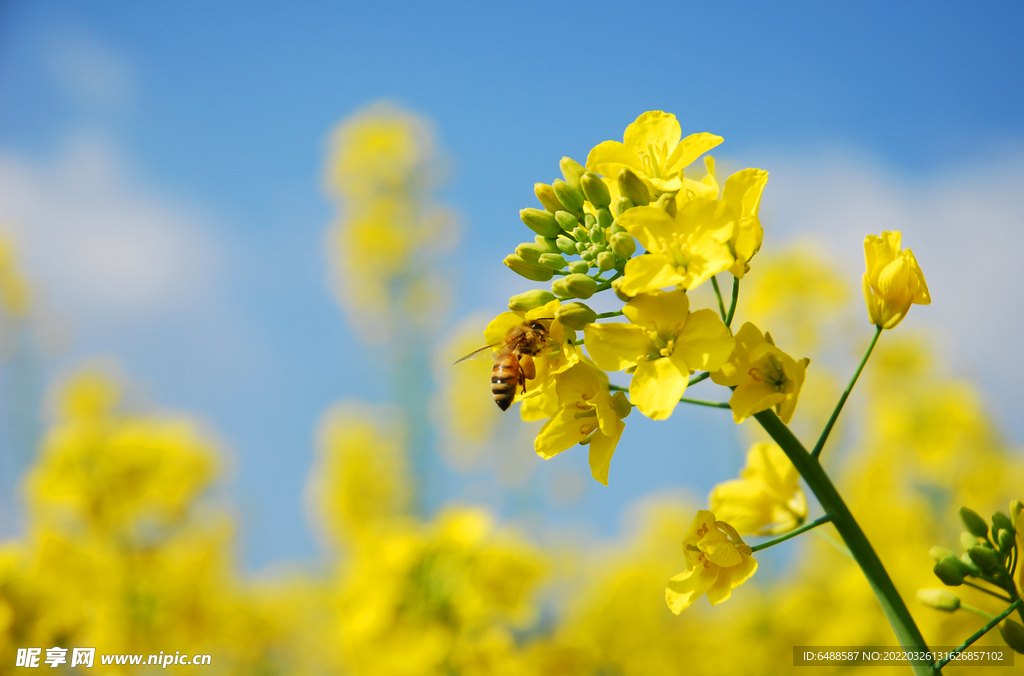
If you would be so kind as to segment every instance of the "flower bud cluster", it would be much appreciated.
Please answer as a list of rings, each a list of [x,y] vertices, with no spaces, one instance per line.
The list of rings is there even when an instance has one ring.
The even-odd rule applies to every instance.
[[[554,180],[551,184],[537,183],[534,187],[535,195],[543,208],[525,208],[520,211],[520,218],[535,234],[534,241],[521,243],[514,252],[504,259],[504,264],[518,274],[532,281],[547,282],[558,276],[551,286],[553,294],[560,299],[588,299],[609,281],[602,274],[621,275],[627,262],[637,251],[636,241],[615,219],[633,206],[647,205],[650,201],[649,189],[638,176],[628,168],[623,169],[614,182],[584,168],[570,157],[563,157],[559,164],[563,178]],[[621,196],[613,199],[613,192]]]

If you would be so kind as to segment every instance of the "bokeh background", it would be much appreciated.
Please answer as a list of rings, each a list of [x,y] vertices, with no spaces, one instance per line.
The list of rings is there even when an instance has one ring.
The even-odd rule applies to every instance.
[[[771,172],[762,206],[764,271],[747,311],[773,318],[821,367],[821,400],[833,398],[870,336],[858,292],[864,234],[899,228],[927,275],[934,303],[914,310],[898,331],[914,339],[881,360],[873,400],[859,392],[843,434],[848,485],[881,494],[886,467],[910,457],[879,511],[927,520],[926,534],[956,542],[955,500],[975,497],[983,515],[1020,495],[1024,480],[1016,445],[1024,434],[1024,390],[1019,385],[1024,187],[1023,11],[1018,4],[860,3],[855,6],[656,3],[632,10],[616,4],[417,5],[385,3],[297,7],[281,4],[7,2],[0,3],[0,228],[33,295],[29,313],[4,318],[0,380],[0,535],[16,541],[32,534],[24,480],[49,429],[61,424],[59,384],[87,364],[116,379],[131,410],[184,414],[219,459],[213,491],[232,528],[225,540],[240,578],[314,579],[335,564],[341,536],[320,524],[309,478],[337,401],[398,406],[355,418],[405,420],[416,518],[430,521],[450,503],[479,505],[535,543],[574,543],[575,553],[552,555],[563,584],[591,575],[589,548],[626,549],[628,540],[662,522],[637,505],[669,504],[664,534],[650,537],[669,570],[682,567],[679,536],[710,487],[737,474],[750,436],[716,412],[683,410],[661,425],[631,417],[605,488],[590,479],[584,453],[570,451],[547,463],[532,454],[532,428],[509,415],[485,442],[460,440],[446,393],[453,345],[505,308],[508,297],[531,286],[499,263],[527,234],[517,210],[534,205],[533,182],[554,180],[563,154],[580,160],[647,109],[675,112],[686,132],[710,131],[727,139],[715,152],[721,176],[751,165]],[[417,203],[439,219],[421,261],[432,277],[425,318],[389,308],[386,320],[346,303],[345,252],[334,234],[351,206],[332,184],[328,167],[342,119],[413,114],[426,174]],[[905,546],[896,556],[928,580],[930,541],[912,539],[879,514],[878,525]],[[538,602],[530,635],[553,636],[572,603]],[[933,407],[883,425],[875,402],[888,401],[888,413],[942,391]],[[765,578],[786,585],[801,556],[766,556]],[[963,440],[914,455],[914,434]],[[666,612],[656,584],[654,598],[635,602],[654,618]],[[965,637],[969,623],[941,628],[943,638]],[[815,420],[817,394],[806,401],[808,426]]]

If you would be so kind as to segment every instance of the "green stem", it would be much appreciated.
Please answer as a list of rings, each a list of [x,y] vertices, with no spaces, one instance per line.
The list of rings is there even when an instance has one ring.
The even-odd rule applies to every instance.
[[[1018,599],[1001,613],[989,622],[977,632],[965,641],[948,656],[936,664],[934,668],[934,673],[939,673],[939,670],[960,653],[997,625],[1016,609],[1020,609],[1022,605],[1022,600]]]
[[[963,610],[971,613],[983,618],[983,619],[988,620],[993,619],[993,615],[989,613],[977,608],[961,602],[959,607]]]
[[[714,275],[711,278],[712,283],[717,299],[721,315],[723,322],[726,321],[727,315],[717,279]]]
[[[602,280],[599,278],[595,279],[595,281],[601,282],[595,291],[595,293],[607,290],[611,288],[611,283],[622,276],[623,272],[616,272],[616,274],[606,280]]]
[[[601,313],[597,314],[596,318],[599,319],[610,318],[619,316],[623,316],[623,311],[613,311],[611,312]]]
[[[1008,597],[1003,596],[999,594],[994,591],[971,582],[965,579],[963,582],[963,584],[971,587],[986,593],[997,598],[1006,602],[1010,602],[1013,600]]]
[[[794,530],[773,539],[751,547],[752,552],[760,551],[790,539],[805,532],[831,521],[832,517],[829,513]]]
[[[907,608],[866,536],[821,465],[805,448],[773,411],[767,410],[754,415],[764,429],[783,450],[806,482],[827,514],[832,515],[832,523],[843,540],[871,586],[901,645],[908,650],[927,651],[927,645]],[[912,665],[916,675],[932,674],[930,663],[921,662]]]
[[[705,372],[692,377],[688,382],[688,387],[696,384],[710,377],[710,372]]]
[[[731,409],[729,402],[714,402],[683,397],[682,396],[679,403],[686,403],[716,408],[727,409]]]
[[[815,446],[810,455],[816,459],[820,456],[824,445],[836,421],[876,344],[882,331],[882,327],[876,327],[876,331],[868,348],[857,369],[841,397],[834,410]]]
[[[739,288],[739,278],[733,277],[732,294],[730,308],[726,317],[725,321],[726,327],[731,327],[731,325],[737,305]]]

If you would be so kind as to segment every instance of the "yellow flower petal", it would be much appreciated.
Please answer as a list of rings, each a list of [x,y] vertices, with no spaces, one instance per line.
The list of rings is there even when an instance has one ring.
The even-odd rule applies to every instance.
[[[584,330],[585,342],[588,353],[597,365],[607,371],[619,371],[624,370],[636,364],[638,358],[647,354],[652,342],[641,327],[624,323],[596,323],[587,325]]]
[[[660,334],[665,334],[681,331],[685,322],[688,322],[689,302],[687,295],[680,291],[663,292],[657,289],[637,296],[629,301],[623,308],[623,314],[634,324],[649,330],[653,328]]]
[[[666,601],[671,611],[677,615],[687,608],[698,598],[710,589],[714,584],[720,571],[719,567],[712,565],[699,565],[695,568],[670,578],[666,588]]]
[[[670,154],[680,141],[681,135],[681,128],[675,115],[661,111],[649,111],[642,114],[632,123],[628,125],[624,133],[624,144],[627,148],[640,152],[647,151],[649,145],[658,148],[663,146],[668,147]]]
[[[739,564],[726,568],[720,568],[716,580],[708,590],[708,599],[712,606],[731,598],[731,591],[754,575],[758,566],[757,562],[751,556],[743,554]]]
[[[722,137],[705,132],[689,135],[678,144],[672,152],[666,163],[667,170],[671,173],[680,171],[697,159],[700,155],[712,149],[724,141]]]
[[[574,407],[563,407],[542,427],[535,441],[535,452],[543,458],[549,459],[583,440],[586,435],[580,430],[586,423],[586,419],[581,420],[576,418],[576,413],[580,411]],[[596,418],[590,423],[596,426]]]
[[[719,528],[712,528],[699,542],[697,546],[703,551],[709,560],[717,566],[728,567],[737,565],[741,560],[741,555],[735,544]]]
[[[625,426],[624,421],[618,420],[610,436],[600,432],[594,435],[590,444],[589,461],[593,478],[607,486],[610,463],[615,449]]]
[[[679,273],[676,267],[670,265],[667,259],[658,255],[644,255],[630,259],[626,264],[624,274],[620,288],[622,292],[628,295],[635,295],[687,282],[687,277]]]
[[[785,394],[778,392],[770,384],[748,379],[737,386],[732,395],[729,402],[733,412],[734,420],[737,424],[754,414],[768,409],[785,399]]]
[[[639,363],[630,384],[630,399],[645,416],[654,420],[663,420],[670,417],[686,388],[688,383],[688,373],[682,373],[672,359],[661,358]]]
[[[620,142],[610,140],[601,143],[594,147],[588,155],[586,162],[586,169],[610,178],[616,178],[618,174],[624,167],[628,167],[638,172],[643,172],[643,167],[638,155]]]
[[[735,349],[735,341],[719,315],[712,310],[702,309],[690,314],[686,321],[682,334],[677,337],[674,354],[679,355],[691,369],[715,371],[722,367]]]

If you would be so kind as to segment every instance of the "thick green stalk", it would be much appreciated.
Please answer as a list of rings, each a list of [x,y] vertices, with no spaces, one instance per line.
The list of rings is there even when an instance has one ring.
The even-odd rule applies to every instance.
[[[927,651],[927,646],[917,626],[884,567],[861,528],[817,459],[811,456],[790,430],[772,410],[765,410],[754,416],[764,429],[785,452],[818,500],[825,512],[832,516],[832,523],[848,547],[876,595],[902,647],[908,650]],[[933,674],[930,662],[921,662],[911,664],[915,673],[924,676]]]

